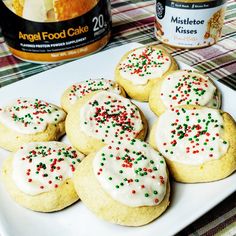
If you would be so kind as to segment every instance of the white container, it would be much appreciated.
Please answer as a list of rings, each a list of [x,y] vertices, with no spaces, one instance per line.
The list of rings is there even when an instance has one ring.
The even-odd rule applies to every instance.
[[[155,34],[156,38],[162,42],[169,45],[176,47],[185,48],[196,48],[205,47],[214,44],[218,41],[221,36],[221,33],[224,21],[224,17],[226,6],[226,0],[160,0],[156,0]]]

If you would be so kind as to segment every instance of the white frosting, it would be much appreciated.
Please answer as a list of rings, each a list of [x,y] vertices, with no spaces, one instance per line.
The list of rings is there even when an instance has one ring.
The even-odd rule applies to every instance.
[[[71,178],[76,167],[84,157],[83,155],[71,147],[59,142],[37,142],[31,143],[25,145],[14,154],[12,166],[12,178],[18,188],[23,192],[30,195],[36,195],[42,193],[47,192],[59,187],[66,179]]]
[[[167,158],[173,161],[191,165],[197,165],[211,160],[218,159],[226,153],[229,145],[226,141],[222,140],[221,136],[224,131],[223,124],[224,126],[223,118],[218,110],[207,108],[187,110],[182,108],[175,108],[167,111],[159,117],[158,123],[155,132],[155,141],[159,151]]]
[[[188,71],[175,71],[169,75],[163,82],[161,86],[161,92],[160,90],[161,99],[165,106],[168,107],[184,105],[188,104],[206,106],[214,108],[220,108],[220,100],[216,93],[216,88],[212,82],[205,76],[196,72]]]
[[[143,85],[147,84],[149,80],[158,78],[162,76],[166,72],[167,72],[171,65],[171,60],[169,56],[164,56],[162,50],[154,47],[149,46],[144,48],[139,48],[132,50],[124,60],[122,60],[118,66],[118,68],[122,77],[130,81],[134,84],[139,85]]]
[[[133,139],[131,142],[124,141],[119,144],[113,144],[106,146],[99,151],[94,158],[93,165],[94,174],[104,190],[114,199],[128,206],[134,207],[158,205],[164,199],[166,192],[166,185],[168,181],[168,178],[166,170],[166,165],[163,157],[146,143],[137,139]]]
[[[88,102],[81,107],[80,112],[80,128],[83,132],[92,137],[99,139],[106,143],[115,138],[132,138],[136,137],[139,132],[143,129],[142,119],[140,113],[138,109],[130,100],[123,97],[110,92],[105,91],[101,91],[93,96]]]
[[[53,1],[51,0],[25,0],[23,11],[23,15],[22,13],[23,18],[33,21],[39,22],[43,22],[47,21],[47,14],[50,9],[53,9]]]
[[[20,98],[7,105],[5,108],[0,108],[0,122],[9,128],[23,134],[33,134],[44,131],[47,127],[48,124],[56,124],[65,119],[66,113],[60,108],[54,105],[38,99]]]
[[[70,103],[73,104],[80,98],[94,91],[102,90],[106,90],[118,94],[122,93],[119,87],[115,82],[111,80],[98,79],[96,80],[88,80],[75,84],[70,87],[69,100]]]

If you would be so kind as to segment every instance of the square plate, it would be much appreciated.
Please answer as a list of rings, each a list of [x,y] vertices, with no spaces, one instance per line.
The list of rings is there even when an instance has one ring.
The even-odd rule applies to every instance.
[[[232,175],[224,180],[210,183],[198,184],[183,184],[172,182],[172,191],[171,204],[165,213],[159,218],[153,222],[145,226],[139,227],[127,227],[111,224],[99,219],[86,208],[81,201],[61,211],[53,213],[39,213],[28,210],[16,204],[9,196],[1,182],[0,183],[0,232],[1,236],[12,236],[19,235],[30,236],[55,235],[62,236],[66,235],[75,236],[109,235],[116,236],[135,236],[171,235],[176,233],[198,218],[220,202],[236,190],[236,172]],[[72,84],[76,82],[88,79],[103,78],[110,79],[114,79],[114,69],[119,60],[124,53],[141,45],[136,43],[132,43],[95,54],[79,60],[66,64],[15,83],[9,85],[0,89],[0,107],[7,103],[12,99],[20,97],[33,97],[42,99],[55,104],[60,105],[60,98],[65,89]],[[235,92],[224,85],[216,81],[216,83],[223,95],[223,109],[236,118],[236,111],[234,107]],[[134,101],[143,111],[147,118],[150,127],[156,118],[149,108],[147,103],[143,103]],[[0,167],[8,152],[0,148]],[[179,61],[180,68],[185,69],[192,68],[180,62]]]

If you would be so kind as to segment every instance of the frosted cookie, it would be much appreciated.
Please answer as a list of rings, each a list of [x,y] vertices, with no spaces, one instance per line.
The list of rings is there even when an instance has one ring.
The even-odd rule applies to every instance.
[[[2,172],[3,180],[9,193],[14,200],[21,205],[34,211],[47,212],[58,211],[70,205],[79,199],[71,179],[74,172],[78,165],[84,157],[83,155],[71,147],[59,142],[34,142],[23,145],[17,152],[10,155],[5,161],[2,168]]]
[[[161,152],[166,159],[169,169],[173,176],[177,181],[189,183],[215,181],[227,177],[236,170],[236,125],[234,120],[228,113],[215,109],[197,106],[184,106],[186,107],[173,108],[162,114],[152,128],[150,136],[150,144]]]
[[[58,140],[61,136],[65,134],[65,121],[66,113],[60,108],[54,105],[38,99],[24,98],[20,98],[15,100],[11,103],[3,108],[0,108],[0,147],[12,151],[16,150],[25,143],[37,141],[47,141]]]
[[[156,82],[160,79],[168,72],[170,72],[179,69],[174,59],[169,53],[165,51],[163,47],[159,46],[146,46],[134,49],[128,52],[122,57],[115,70],[115,78],[118,83],[122,86],[130,97],[137,100],[142,101],[148,101],[149,95],[152,88]]]
[[[162,80],[158,80],[156,84],[151,91],[149,99],[149,104],[151,109],[156,115],[160,115],[167,109],[178,106],[185,105],[195,105],[206,106],[212,108],[220,108],[221,104],[221,95],[219,91],[215,85],[210,78],[200,72],[194,71],[178,70],[167,74]]]
[[[165,161],[161,154],[156,151],[148,144],[138,139],[133,139],[130,141],[124,140],[118,143],[114,143],[106,146],[101,149],[96,153],[91,153],[80,165],[73,178],[75,188],[83,203],[93,212],[99,217],[110,222],[122,225],[133,226],[138,226],[146,224],[152,221],[161,215],[165,211],[169,204],[170,188]]]
[[[111,92],[103,91],[97,91],[99,92],[94,92],[82,98],[74,105],[72,110],[68,114],[66,121],[66,133],[72,145],[80,151],[86,154],[98,150],[106,144],[111,142],[111,140],[120,139],[118,140],[137,138],[144,139],[147,131],[147,122],[142,112],[130,100]]]
[[[74,84],[67,89],[63,94],[61,100],[61,105],[64,110],[68,112],[76,101],[94,91],[103,90],[109,91],[125,97],[125,93],[124,89],[119,86],[115,81],[102,79],[99,79],[95,80],[88,80],[78,83]]]

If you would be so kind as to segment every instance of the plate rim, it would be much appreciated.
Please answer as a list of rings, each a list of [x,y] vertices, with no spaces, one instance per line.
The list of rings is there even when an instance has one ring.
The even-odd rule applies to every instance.
[[[129,48],[142,46],[143,44],[133,42],[131,43],[125,44],[120,46],[111,48],[107,50],[99,52],[77,60],[63,64],[58,66],[36,74],[32,76],[26,78],[12,83],[0,88],[0,93],[3,91],[16,87],[20,84],[25,84],[25,82],[31,80],[35,80],[35,79],[39,80],[44,76],[40,77],[40,76],[46,74],[50,71],[51,72],[58,70],[59,68],[61,69],[68,66],[68,65],[77,64],[79,60],[84,60],[82,59],[90,60],[88,59],[97,55],[97,54],[104,53],[111,51],[120,47],[131,47]],[[210,202],[208,205],[207,209],[205,208],[200,208],[198,214],[191,215],[189,218],[180,224],[177,231],[175,230],[169,235],[177,233],[198,219],[203,215],[210,211],[213,208],[232,194],[236,189],[236,187],[231,189],[226,193],[228,194],[223,194],[224,192],[222,191],[222,196],[220,197],[215,198],[214,201]],[[0,212],[0,235],[5,236],[10,235],[7,229],[4,227],[4,223],[6,220],[3,213],[2,215]],[[180,61],[176,61],[180,66],[183,65],[189,67],[194,70],[194,68]],[[216,82],[217,86],[220,84],[220,86],[226,87],[228,89],[232,89],[216,80],[213,81]],[[172,186],[173,184],[173,179],[172,181]],[[233,173],[234,176],[236,173]],[[0,166],[1,168],[1,163]]]

